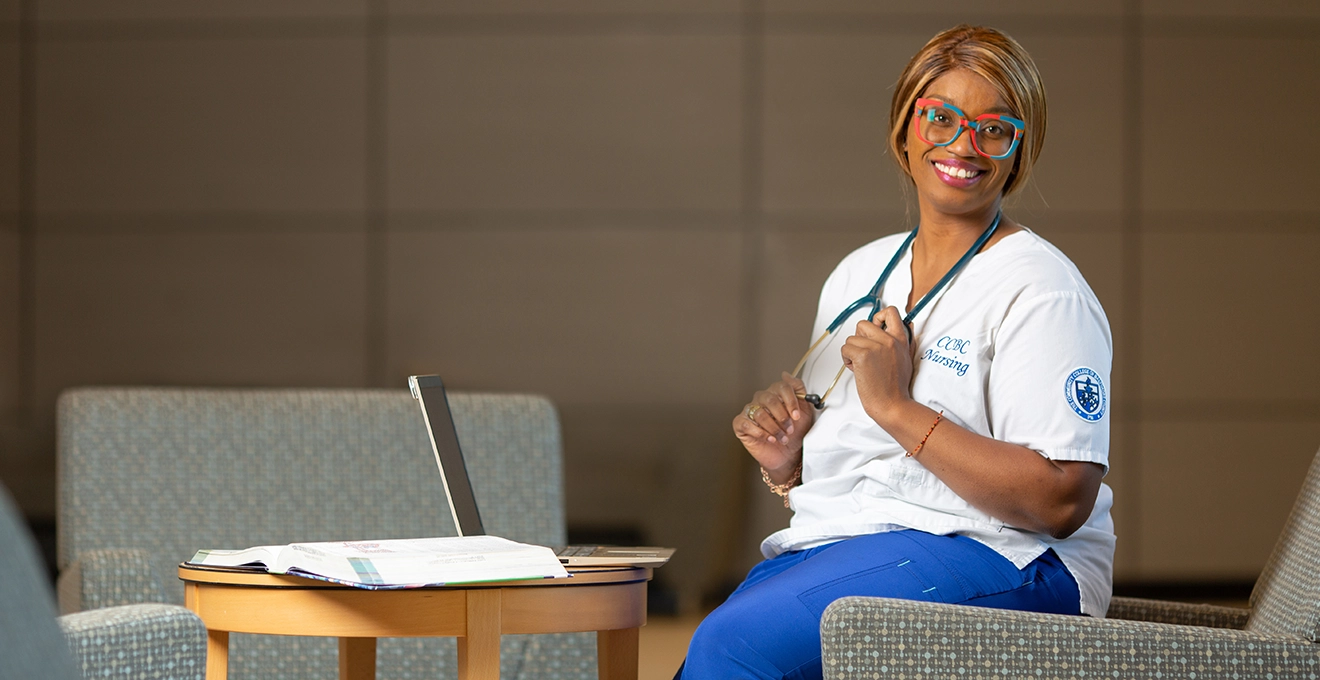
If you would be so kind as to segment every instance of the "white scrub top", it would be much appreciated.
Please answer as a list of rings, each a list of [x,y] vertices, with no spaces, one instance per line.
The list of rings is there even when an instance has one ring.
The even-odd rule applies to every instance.
[[[1052,460],[1094,462],[1108,468],[1112,339],[1105,312],[1075,265],[1056,248],[1030,230],[1010,234],[976,256],[913,321],[914,373],[910,392],[915,400],[945,414],[945,419],[978,434],[1027,447]],[[1111,517],[1112,491],[1103,483],[1092,514],[1083,527],[1065,540],[1013,527],[971,506],[913,458],[863,411],[850,370],[845,372],[804,441],[802,483],[788,495],[794,514],[789,527],[766,538],[761,549],[766,557],[860,535],[909,528],[940,534],[962,534],[986,544],[1021,568],[1052,547],[1079,584],[1082,613],[1103,618],[1111,596],[1114,535]],[[868,292],[907,234],[897,234],[873,242],[849,254],[829,277],[822,290],[813,339],[847,306]],[[808,360],[803,372],[808,392],[823,393],[841,365],[840,349],[866,311],[860,311]],[[881,292],[883,303],[904,310],[912,286],[910,247]]]

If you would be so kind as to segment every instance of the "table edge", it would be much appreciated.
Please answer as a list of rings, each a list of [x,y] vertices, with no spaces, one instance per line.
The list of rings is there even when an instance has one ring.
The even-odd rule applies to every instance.
[[[203,565],[195,565],[184,562],[178,565],[177,577],[186,584],[270,588],[329,589],[371,592],[371,590],[292,575],[233,569]],[[565,587],[648,581],[652,579],[653,571],[651,567],[569,567],[570,578],[548,579],[544,578],[457,584],[401,589],[380,589],[381,592],[404,590],[464,590],[490,588]]]

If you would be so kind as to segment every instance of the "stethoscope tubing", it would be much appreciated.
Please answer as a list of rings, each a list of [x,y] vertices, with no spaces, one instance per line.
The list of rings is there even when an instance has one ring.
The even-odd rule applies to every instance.
[[[905,239],[887,265],[868,294],[853,302],[830,323],[822,335],[812,344],[794,369],[792,375],[798,376],[809,356],[849,318],[858,311],[869,305],[871,309],[870,319],[881,310],[880,292],[892,273],[913,242],[920,228],[919,223]],[[1001,210],[991,223],[964,254],[935,285],[917,303],[903,318],[903,325],[910,344],[912,339],[911,323],[916,316],[970,261],[985,245],[998,228],[1002,218]],[[823,410],[825,402],[840,379],[846,366],[842,365],[824,395],[807,394],[797,395],[819,410]]]

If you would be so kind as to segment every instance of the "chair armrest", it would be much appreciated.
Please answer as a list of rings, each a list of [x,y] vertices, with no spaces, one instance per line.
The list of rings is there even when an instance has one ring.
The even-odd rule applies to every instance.
[[[61,616],[58,620],[76,664],[81,669],[84,679],[129,677],[142,680],[204,680],[206,665],[207,633],[202,621],[191,611],[181,606],[160,604],[140,604],[105,608]]]
[[[1107,618],[1115,619],[1242,630],[1246,625],[1250,613],[1250,609],[1199,604],[1191,604],[1135,598],[1113,597],[1107,613]]]
[[[97,549],[81,553],[73,563],[60,574],[57,587],[60,613],[69,613],[123,605],[165,601],[160,581],[153,571],[148,553],[139,549]]]
[[[1320,671],[1320,647],[1301,640],[1234,630],[1011,611],[890,599],[849,597],[830,604],[821,620],[822,656],[826,677],[833,679],[887,677],[892,674],[913,677],[961,677],[1004,678],[1041,677],[1170,678],[1207,677],[1263,678],[1308,677]]]

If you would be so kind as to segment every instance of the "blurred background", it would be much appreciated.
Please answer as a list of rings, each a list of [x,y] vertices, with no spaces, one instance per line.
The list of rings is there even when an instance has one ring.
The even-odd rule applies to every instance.
[[[1262,566],[1320,440],[1319,190],[1320,4],[1301,0],[962,1],[834,0],[210,0],[0,0],[0,475],[42,537],[54,538],[54,401],[62,389],[77,385],[404,387],[409,373],[440,373],[456,389],[544,393],[562,410],[570,529],[578,539],[644,541],[680,548],[658,578],[673,610],[691,613],[716,600],[758,557],[759,540],[788,521],[728,429],[740,406],[805,350],[819,286],[841,256],[870,240],[911,227],[913,215],[884,143],[891,86],[909,57],[936,32],[960,22],[989,23],[1014,35],[1037,60],[1049,93],[1049,133],[1034,181],[1008,211],[1073,257],[1105,305],[1116,338],[1111,456],[1121,591],[1245,592]]]

